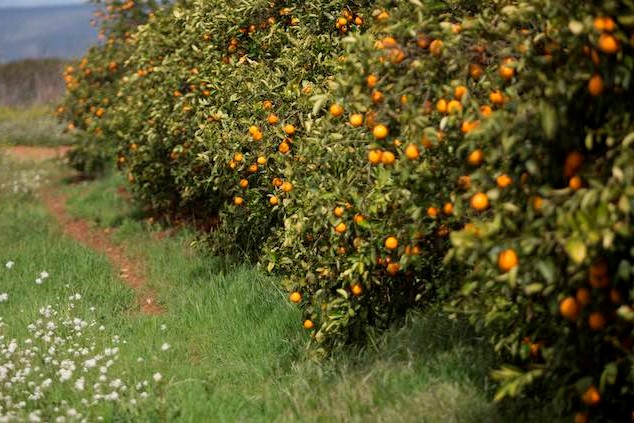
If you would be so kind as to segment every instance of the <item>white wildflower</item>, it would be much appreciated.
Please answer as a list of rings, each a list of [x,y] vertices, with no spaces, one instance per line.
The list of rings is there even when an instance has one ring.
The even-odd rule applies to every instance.
[[[153,378],[156,383],[157,382],[161,381],[162,377],[162,375],[158,372],[153,375]]]
[[[170,349],[170,345],[167,343],[163,343],[162,347],[161,345],[161,350],[164,351],[168,351],[166,350]]]
[[[8,301],[9,296],[8,293],[1,293],[0,296],[0,303]]]
[[[15,262],[13,261],[7,261],[5,265],[6,269],[12,269],[15,264]]]
[[[43,270],[40,274],[40,278],[45,279],[49,277],[49,276],[48,272],[44,271]]]

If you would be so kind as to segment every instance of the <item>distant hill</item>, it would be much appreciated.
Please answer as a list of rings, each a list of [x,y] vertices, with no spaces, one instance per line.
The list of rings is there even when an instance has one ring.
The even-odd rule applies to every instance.
[[[52,57],[69,59],[82,56],[88,47],[97,42],[97,31],[89,24],[95,6],[89,5],[74,5],[70,6],[35,7],[27,8],[0,8],[0,63],[29,58],[37,58]]]

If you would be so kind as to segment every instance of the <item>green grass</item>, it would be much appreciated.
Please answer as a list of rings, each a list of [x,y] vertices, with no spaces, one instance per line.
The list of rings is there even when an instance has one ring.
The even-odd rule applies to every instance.
[[[107,328],[92,337],[98,347],[107,346],[114,334],[128,342],[120,346],[119,358],[111,373],[131,383],[149,379],[149,397],[132,408],[123,401],[96,406],[88,411],[91,420],[100,415],[109,421],[342,421],[487,422],[508,421],[515,411],[498,408],[489,401],[492,389],[487,374],[495,359],[488,347],[464,324],[452,322],[437,310],[411,314],[405,325],[378,336],[368,347],[343,350],[324,362],[314,362],[304,347],[309,337],[301,327],[300,314],[278,287],[278,281],[253,267],[231,265],[190,248],[193,235],[185,230],[158,241],[155,228],[137,220],[138,212],[118,195],[119,176],[103,180],[67,187],[70,212],[115,229],[115,238],[146,261],[149,280],[167,309],[165,315],[150,317],[135,313],[134,295],[116,278],[106,259],[60,235],[58,228],[32,194],[12,194],[0,189],[0,202],[10,206],[0,208],[0,264],[13,259],[16,264],[10,271],[0,267],[0,292],[9,292],[10,300],[0,305],[0,311],[6,326],[0,329],[7,338],[25,338],[24,326],[34,319],[41,305],[66,302],[68,296],[78,291],[83,297],[72,313],[95,316]],[[62,399],[76,403],[82,398],[67,385],[54,383],[47,400],[36,406],[52,419],[55,415],[54,404]],[[4,163],[0,168],[0,179],[28,170]],[[44,269],[52,275],[43,285],[35,285],[33,279]],[[164,376],[159,384],[152,381],[151,376],[158,371]],[[168,351],[160,350],[164,341],[172,345]],[[541,415],[533,421],[545,421]]]
[[[64,126],[59,123],[53,115],[53,106],[38,105],[24,108],[20,108],[0,107],[0,144],[39,146],[55,146],[71,144],[73,141],[71,136],[63,133]]]

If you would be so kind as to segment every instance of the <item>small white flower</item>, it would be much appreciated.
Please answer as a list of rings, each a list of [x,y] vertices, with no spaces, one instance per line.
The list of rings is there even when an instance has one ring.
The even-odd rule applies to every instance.
[[[0,303],[5,302],[9,299],[8,293],[1,293],[0,296]]]
[[[48,272],[44,271],[43,270],[40,274],[40,278],[45,279],[49,277],[49,276]]]
[[[44,281],[40,278],[37,278],[35,281],[36,284],[41,285],[43,282]]]
[[[167,343],[163,343],[163,346],[162,344],[161,349],[162,351],[166,351],[170,349],[170,345]]]
[[[137,360],[138,363],[140,363],[144,361],[145,360],[141,357],[138,357]]]
[[[5,266],[8,270],[9,269],[13,268],[14,264],[15,264],[14,261],[9,261],[7,262],[6,262]]]
[[[158,372],[153,375],[153,378],[156,383],[157,382],[161,381],[162,377],[162,375]]]
[[[160,331],[161,330],[163,331],[167,329],[167,326],[164,324],[163,323],[160,327]]]

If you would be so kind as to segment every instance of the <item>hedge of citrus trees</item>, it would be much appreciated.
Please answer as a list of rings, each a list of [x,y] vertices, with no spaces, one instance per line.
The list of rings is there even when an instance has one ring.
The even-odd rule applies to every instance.
[[[320,0],[312,2],[276,1],[178,2],[164,9],[145,4],[113,2],[109,21],[137,25],[127,14],[138,8],[148,23],[123,33],[120,49],[94,48],[82,61],[80,69],[105,69],[117,53],[116,70],[98,84],[87,74],[72,78],[63,110],[85,140],[79,167],[114,156],[140,200],[161,212],[195,221],[205,232],[204,237],[213,251],[258,260],[263,268],[281,275],[291,300],[304,311],[303,325],[318,350],[325,351],[366,337],[375,328],[387,327],[411,307],[440,302],[454,316],[466,316],[487,335],[508,364],[492,373],[500,384],[497,399],[532,392],[556,396],[562,412],[574,414],[576,422],[597,419],[628,421],[634,418],[634,345],[632,208],[634,204],[634,132],[631,76],[634,63],[634,5],[625,0],[596,1],[548,0],[494,2],[415,0],[409,2]],[[85,115],[99,111],[104,110],[98,120]]]

